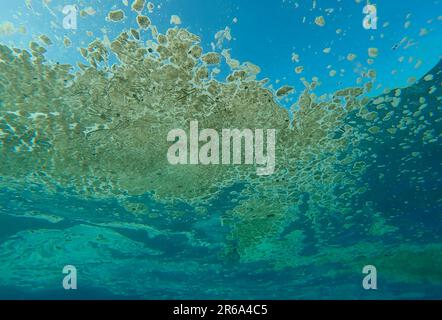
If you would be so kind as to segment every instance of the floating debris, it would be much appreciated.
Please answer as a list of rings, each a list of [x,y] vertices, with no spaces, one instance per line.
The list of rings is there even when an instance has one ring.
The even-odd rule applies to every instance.
[[[347,60],[349,61],[353,61],[357,56],[355,54],[351,53],[350,52],[347,56]]]
[[[0,25],[0,36],[10,36],[16,33],[16,30],[13,24],[14,23],[8,22],[10,21],[6,21],[1,24]]]
[[[321,27],[325,26],[325,18],[323,16],[319,16],[315,18],[315,24]]]
[[[381,129],[377,126],[373,126],[369,128],[368,131],[372,134],[376,134],[380,133]]]
[[[49,37],[43,34],[44,35],[40,35],[39,38],[39,40],[44,44],[48,46],[53,44],[52,43],[52,42]]]
[[[123,20],[125,16],[124,11],[120,9],[121,10],[118,10],[110,11],[108,15],[108,19],[113,22],[117,22]]]
[[[25,4],[27,8],[28,9],[33,11],[32,4],[32,0],[25,0]]]
[[[154,4],[152,2],[148,2],[147,7],[149,13],[153,13],[154,9]]]
[[[96,14],[96,10],[91,7],[88,7],[80,11],[80,16],[83,17],[88,16],[92,16]]]
[[[295,68],[295,73],[299,74],[303,72],[304,71],[304,67],[303,66],[299,66]]]
[[[294,91],[294,88],[290,86],[284,86],[277,90],[276,95],[279,98],[283,97]]]
[[[140,13],[143,9],[145,5],[146,1],[144,0],[135,0],[132,4],[131,9],[132,7],[132,10]]]
[[[223,43],[225,40],[230,41],[232,40],[231,31],[232,30],[228,27],[227,27],[223,30],[218,31],[215,35],[215,39],[217,42],[216,47],[221,48],[222,48],[223,44]]]
[[[419,34],[419,36],[424,36],[428,34],[430,32],[425,28],[421,28]]]
[[[220,56],[219,54],[214,52],[210,52],[202,56],[202,61],[209,65],[218,64],[221,62]]]
[[[369,48],[368,50],[368,54],[370,58],[376,58],[378,55],[378,49],[376,48]]]
[[[151,24],[151,23],[150,19],[146,16],[139,15],[138,17],[137,15],[137,23],[141,29],[147,29]]]
[[[429,74],[425,76],[424,79],[426,81],[432,81],[434,78],[435,77],[431,74]]]
[[[63,41],[63,43],[66,48],[71,46],[72,45],[72,41],[66,36],[64,36]]]
[[[181,18],[180,17],[176,15],[172,15],[170,20],[170,24],[179,25],[182,23],[181,20]]]
[[[140,40],[140,33],[135,29],[131,28],[130,31],[132,35],[136,40]]]

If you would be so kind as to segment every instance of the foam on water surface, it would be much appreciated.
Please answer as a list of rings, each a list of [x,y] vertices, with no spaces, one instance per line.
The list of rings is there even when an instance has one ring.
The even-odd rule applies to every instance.
[[[47,49],[54,46],[72,46],[72,41],[66,36],[58,42],[43,33],[25,49],[0,43],[0,185],[0,213],[58,223],[66,220],[78,223],[66,228],[23,230],[1,243],[0,284],[38,291],[54,283],[67,258],[86,271],[85,278],[91,287],[106,287],[112,294],[165,297],[197,297],[236,296],[222,287],[221,273],[226,272],[245,281],[244,272],[265,278],[267,273],[274,273],[275,282],[267,281],[268,288],[278,288],[278,272],[304,274],[306,279],[293,281],[293,286],[308,286],[321,276],[339,279],[375,259],[392,283],[430,283],[437,287],[442,285],[440,269],[441,245],[438,233],[431,235],[431,221],[442,204],[437,195],[440,185],[440,131],[441,73],[440,64],[409,88],[389,90],[374,98],[369,94],[376,85],[377,73],[374,67],[363,72],[358,85],[318,96],[319,79],[303,80],[304,89],[282,84],[275,91],[260,75],[261,69],[256,65],[233,57],[228,49],[218,50],[231,37],[229,28],[217,34],[218,43],[212,51],[206,50],[198,35],[181,26],[182,22],[178,14],[171,17],[172,27],[160,33],[147,15],[154,10],[154,4],[136,0],[129,5],[134,15],[128,16],[117,6],[107,13],[109,24],[132,18],[132,27],[113,38],[97,38],[78,49],[83,59],[74,66],[45,59]],[[171,144],[165,140],[169,131],[176,128],[188,128],[190,121],[198,121],[200,126],[221,131],[225,128],[276,129],[276,167],[273,175],[258,176],[254,166],[172,166],[165,157]],[[412,201],[388,207],[380,189],[387,189],[409,182]],[[430,220],[418,219],[413,243],[401,243],[409,237],[406,225],[411,216],[400,217],[405,207],[410,214],[417,210],[427,214]],[[213,286],[200,283],[190,291],[179,285],[179,279],[196,276],[203,268]],[[254,297],[260,297],[261,284],[253,290],[240,281],[238,286]],[[319,16],[313,22],[319,27],[327,27],[326,18]],[[369,59],[377,59],[378,48],[368,47]],[[94,16],[98,8],[84,9],[84,16]],[[289,109],[281,100],[296,96]],[[408,265],[403,262],[421,256],[418,264]],[[300,63],[300,55],[292,53],[292,63]],[[350,52],[345,59],[351,62],[359,57]],[[16,274],[33,275],[24,280],[18,279]],[[304,66],[295,66],[295,72],[301,75]],[[155,288],[146,288],[147,281],[156,283]],[[288,297],[296,297],[296,293],[288,289]],[[219,79],[220,67],[227,76]],[[45,199],[51,199],[52,206],[44,205]],[[270,290],[267,297],[278,296]],[[441,231],[439,223],[432,231]],[[154,293],[165,287],[163,294]],[[331,69],[330,76],[339,72]]]

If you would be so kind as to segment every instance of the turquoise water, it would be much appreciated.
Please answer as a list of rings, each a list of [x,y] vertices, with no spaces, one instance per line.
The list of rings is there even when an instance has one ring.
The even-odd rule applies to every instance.
[[[437,1],[372,1],[377,6],[378,22],[376,31],[362,28],[364,1],[245,1],[191,0],[155,2],[150,13],[146,2],[140,13],[120,1],[30,1],[14,2],[0,0],[0,154],[0,299],[442,299],[441,144],[442,25],[442,2]],[[187,130],[190,120],[198,120],[201,128],[276,129],[276,173],[258,177],[255,166],[197,165],[174,166],[167,162],[167,132],[177,128]],[[74,3],[79,9],[76,30],[64,29],[62,7]],[[78,290],[64,290],[62,269],[68,264],[77,267]],[[377,290],[364,290],[362,269],[369,264],[377,267]],[[123,9],[125,19],[117,22],[108,21],[108,12]],[[146,30],[136,22],[139,15],[148,16],[151,24]],[[214,64],[203,54],[217,52]],[[221,30],[227,31],[222,42],[214,36]],[[178,15],[181,23],[171,24],[171,15]],[[288,94],[279,94],[282,87],[291,86]],[[314,23],[322,15],[325,25]]]

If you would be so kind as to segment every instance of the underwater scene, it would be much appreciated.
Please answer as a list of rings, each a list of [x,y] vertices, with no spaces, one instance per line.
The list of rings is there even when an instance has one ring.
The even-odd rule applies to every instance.
[[[338,299],[442,299],[442,0],[112,0],[0,0],[0,299],[277,299],[281,300]]]

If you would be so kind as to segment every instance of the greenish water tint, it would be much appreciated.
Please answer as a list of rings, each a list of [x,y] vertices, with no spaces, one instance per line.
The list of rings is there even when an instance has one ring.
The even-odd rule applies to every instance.
[[[395,5],[379,4],[380,30],[369,31],[362,29],[362,2],[354,1],[347,5],[334,1],[313,5],[311,1],[263,1],[259,3],[191,0],[156,3],[150,13],[146,4],[140,12],[119,2],[115,7],[99,2],[90,9],[78,2],[84,12],[75,31],[62,29],[61,6],[31,2],[5,7],[0,36],[0,282],[0,299],[438,299],[442,298],[441,102],[442,98],[441,17],[434,16],[442,4],[430,0],[427,7],[410,0],[404,1],[414,11]],[[219,132],[224,128],[276,129],[276,173],[257,177],[255,166],[172,166],[167,160],[167,134],[171,129],[187,128],[192,119]],[[78,290],[64,291],[62,269],[73,264],[78,270]],[[363,266],[374,265],[378,271],[378,290],[363,290]],[[121,22],[106,21],[104,17],[120,18],[108,11],[121,9],[125,17]],[[170,15],[180,15],[181,25],[171,25]],[[280,18],[273,22],[261,19],[267,14]],[[323,27],[314,22],[321,15],[326,20]],[[223,29],[223,41],[213,35]]]

